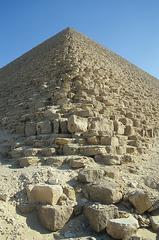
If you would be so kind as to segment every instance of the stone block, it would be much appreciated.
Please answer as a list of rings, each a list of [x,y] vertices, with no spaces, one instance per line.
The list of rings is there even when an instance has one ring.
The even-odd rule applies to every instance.
[[[49,230],[54,232],[63,228],[66,223],[67,223],[71,216],[73,212],[73,208],[69,206],[65,205],[60,206],[58,205],[53,206],[47,205],[42,206],[38,207],[38,216],[40,220],[40,221],[45,228]]]
[[[87,185],[86,188],[86,190],[90,200],[96,201],[105,204],[110,204],[119,202],[122,198],[122,190],[119,184],[118,184],[112,180],[113,181],[108,180],[110,179],[108,178],[109,179],[102,182],[92,184],[92,183]]]
[[[95,203],[97,204],[90,205],[92,206],[85,207],[84,211],[84,215],[86,216],[88,220],[90,225],[94,231],[99,232],[103,231],[106,228],[108,220],[111,219],[115,219],[113,218],[119,217],[118,208],[116,206],[112,205],[106,205]]]
[[[68,132],[68,119],[66,118],[61,118],[60,121],[60,133],[67,134]]]
[[[57,204],[57,203],[63,192],[62,187],[59,185],[46,185],[48,184],[42,185],[39,184],[35,185],[29,185],[27,188],[27,194],[29,202],[36,203],[34,202],[48,204],[54,205]]]
[[[38,122],[36,126],[38,136],[40,134],[51,134],[52,132],[52,125],[50,121],[41,121],[43,122]]]
[[[80,117],[75,115],[71,115],[68,119],[68,131],[71,133],[77,133],[86,132],[87,130],[88,125],[88,121],[87,118]]]
[[[124,126],[122,122],[115,120],[114,123],[114,131],[116,131],[116,134],[121,135],[125,134],[124,133],[125,126]]]
[[[108,221],[106,229],[107,232],[112,238],[117,239],[129,239],[129,237],[137,232],[137,230],[139,227],[139,225],[137,219],[132,216],[127,217],[129,218],[125,218],[109,219]]]

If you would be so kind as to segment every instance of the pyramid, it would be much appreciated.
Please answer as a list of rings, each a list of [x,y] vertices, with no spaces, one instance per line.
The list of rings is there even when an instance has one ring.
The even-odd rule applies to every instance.
[[[5,187],[2,192],[2,196],[6,196],[7,187],[11,186],[18,209],[23,213],[31,210],[37,202],[41,204],[37,210],[40,221],[45,228],[54,232],[63,229],[73,215],[73,230],[71,237],[77,237],[74,230],[77,225],[76,217],[81,216],[81,223],[87,219],[90,227],[99,234],[106,228],[106,234],[116,239],[122,239],[130,235],[136,234],[137,228],[150,226],[156,231],[155,219],[150,218],[151,212],[158,208],[158,164],[157,159],[159,128],[159,81],[155,78],[116,54],[70,28],[67,28],[39,45],[4,67],[0,69],[0,129],[10,134],[10,138],[0,143],[0,153],[17,168],[12,179],[6,187],[4,173],[0,178]],[[91,237],[95,236],[90,229],[89,233]],[[17,193],[23,189],[22,197]],[[147,235],[152,234],[146,231]],[[14,180],[17,175],[18,180]],[[32,181],[32,185],[27,186]],[[86,233],[81,231],[81,235]]]

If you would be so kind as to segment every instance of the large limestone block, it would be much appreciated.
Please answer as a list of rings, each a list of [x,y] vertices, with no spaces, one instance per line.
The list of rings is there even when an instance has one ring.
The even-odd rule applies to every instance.
[[[129,200],[138,212],[141,214],[148,210],[152,207],[153,203],[151,198],[150,195],[146,192],[142,190],[139,189],[137,190],[129,196]]]
[[[65,205],[60,206],[58,205],[53,206],[47,205],[43,206],[40,206],[38,209],[38,214],[40,221],[45,228],[49,230],[54,232],[55,231],[62,229],[66,223],[67,223],[71,216],[73,212],[73,208],[69,206]]]
[[[105,135],[113,135],[114,128],[113,121],[109,120],[105,118],[101,118],[103,119],[100,119],[96,121],[95,121],[91,124],[90,129],[94,129],[100,136]]]
[[[118,208],[114,205],[105,205],[96,203],[90,206],[86,207],[85,206],[84,213],[88,220],[90,225],[96,232],[100,232],[104,230],[106,228],[108,220],[111,219],[113,219],[119,217]]]
[[[73,115],[69,117],[68,120],[68,129],[70,133],[77,133],[86,132],[87,130],[88,125],[88,121],[87,118],[83,118],[75,115]]]
[[[36,135],[36,123],[34,122],[26,122],[25,127],[25,136],[27,137]]]
[[[27,188],[27,192],[28,200],[31,202],[38,202],[42,203],[49,204],[53,205],[57,203],[63,192],[62,187],[59,185],[42,185],[36,184],[38,185],[29,185]]]
[[[86,190],[88,194],[88,196],[91,200],[96,201],[101,203],[110,204],[119,202],[122,198],[122,190],[119,184],[112,180],[111,182],[109,179],[106,179],[106,180],[102,182],[102,181],[98,183],[90,184],[89,183],[86,187]]]
[[[106,230],[109,235],[115,239],[126,239],[137,232],[137,230],[139,227],[138,221],[132,216],[127,217],[129,218],[124,218],[112,219],[108,220],[108,221],[107,225]]]
[[[52,132],[52,126],[51,122],[46,120],[47,121],[38,122],[36,126],[37,132],[37,134],[51,134]]]

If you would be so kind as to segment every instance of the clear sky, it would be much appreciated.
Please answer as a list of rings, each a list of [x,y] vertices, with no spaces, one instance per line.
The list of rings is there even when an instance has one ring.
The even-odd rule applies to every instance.
[[[159,0],[0,0],[0,68],[56,33],[69,26],[74,28],[129,60],[151,74],[159,78]]]

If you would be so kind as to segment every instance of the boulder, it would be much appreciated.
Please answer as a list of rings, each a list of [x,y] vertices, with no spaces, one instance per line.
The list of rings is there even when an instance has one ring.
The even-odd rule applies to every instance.
[[[108,221],[106,229],[107,232],[112,238],[117,239],[126,239],[137,232],[137,230],[139,227],[139,225],[137,219],[130,215],[128,218],[124,218],[110,219]]]
[[[73,212],[73,208],[69,206],[63,205],[61,206],[57,205],[53,206],[47,205],[42,206],[38,207],[38,216],[40,220],[40,221],[45,228],[49,230],[54,232],[59,230],[63,228],[66,223],[67,223],[71,216]]]
[[[106,181],[102,181],[98,183],[88,184],[86,187],[86,191],[88,195],[89,199],[91,199],[91,200],[106,204],[110,204],[119,202],[122,198],[122,190],[119,184],[112,180],[110,182],[110,179],[108,178],[104,180]]]
[[[38,184],[36,185],[29,185],[27,188],[27,194],[29,202],[33,202],[31,203],[37,202],[42,203],[49,204],[53,205],[57,203],[59,199],[63,192],[62,187],[59,185],[46,185],[48,184],[42,185]]]
[[[92,229],[96,231],[96,232],[100,232],[104,230],[106,228],[108,220],[111,219],[115,219],[113,218],[119,217],[118,208],[114,205],[104,205],[96,203],[97,204],[90,205],[92,206],[85,207],[84,212],[84,214],[87,218]]]
[[[142,214],[143,213],[150,209],[152,206],[153,205],[152,200],[149,194],[147,194],[149,193],[142,190],[139,189],[137,190],[129,196],[129,200],[133,206],[134,206],[138,213]]]
[[[71,133],[77,133],[86,132],[87,130],[88,125],[88,121],[87,118],[80,117],[75,115],[71,115],[68,119],[68,131]]]

